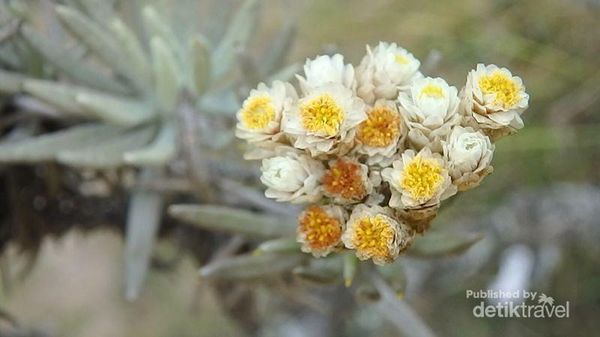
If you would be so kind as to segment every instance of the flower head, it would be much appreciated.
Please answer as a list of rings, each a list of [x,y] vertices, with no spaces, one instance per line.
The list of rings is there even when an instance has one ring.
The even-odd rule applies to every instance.
[[[408,135],[408,140],[414,148],[420,149],[428,145],[433,151],[441,152],[441,140],[444,140],[453,126],[458,124],[461,118],[458,112],[459,101],[456,88],[447,84],[443,79],[427,77],[415,80],[411,86],[409,91],[400,93],[398,97],[402,112],[409,130]]]
[[[396,105],[393,101],[379,100],[374,106],[367,109],[367,119],[358,125],[356,136],[357,145],[355,149],[358,154],[366,155],[367,164],[373,165],[377,164],[384,165],[389,165],[394,155],[401,149],[403,141],[406,135],[406,128],[397,109]]]
[[[301,251],[311,253],[316,257],[327,256],[330,252],[339,248],[341,244],[341,238],[344,227],[345,216],[345,212],[340,206],[321,206],[313,204],[306,208],[300,215],[298,219],[297,236],[297,241],[302,244]]]
[[[418,70],[420,66],[420,62],[409,52],[393,43],[380,42],[373,50],[367,45],[367,55],[365,55],[357,69],[357,94],[369,104],[373,104],[377,99],[383,99],[394,100],[398,95],[398,90],[404,88],[414,80],[422,76]]]
[[[260,179],[267,187],[265,194],[268,198],[272,198],[278,201],[288,201],[294,203],[316,202],[321,198],[322,194],[319,183],[324,171],[323,165],[319,162],[293,149],[285,147],[282,147],[276,150],[279,155],[269,158],[263,159],[261,168],[262,174]]]
[[[389,203],[390,207],[401,208],[419,208],[428,207],[434,205],[456,193],[456,188],[452,184],[446,168],[446,164],[439,154],[432,154],[429,148],[425,148],[416,154],[413,150],[407,150],[402,154],[402,158],[392,163],[393,167],[382,170],[382,178],[389,183],[392,196]]]
[[[359,202],[372,192],[373,187],[368,176],[368,167],[354,160],[348,159],[339,159],[330,163],[330,167],[325,173],[322,180],[322,184],[325,195],[329,196],[339,203],[343,204]]]
[[[343,56],[340,54],[336,54],[332,56],[324,55],[319,56],[314,59],[307,59],[304,68],[305,77],[297,76],[301,87],[305,94],[321,86],[334,84],[343,86],[354,91],[355,84],[354,75],[354,67],[350,64],[345,64]]]
[[[297,95],[295,90],[290,84],[279,81],[274,81],[272,87],[268,87],[264,83],[260,83],[256,89],[253,89],[248,97],[243,103],[242,108],[238,111],[237,116],[236,136],[240,138],[254,143],[264,141],[273,138],[280,130],[281,117],[284,109],[297,100]]]
[[[283,125],[283,130],[292,140],[295,147],[301,149],[307,149],[314,156],[321,154],[327,154],[337,151],[348,151],[353,143],[355,132],[355,127],[366,118],[365,106],[361,99],[354,96],[351,90],[343,86],[331,84],[326,86],[316,88],[299,100],[298,104],[284,114]]]
[[[499,68],[495,65],[488,65],[478,64],[476,69],[468,74],[466,86],[461,93],[461,101],[462,111],[466,118],[468,124],[491,133],[496,136],[503,136],[523,127],[523,122],[520,116],[528,106],[529,95],[525,91],[521,78],[512,75],[507,68]]]
[[[490,166],[494,150],[494,146],[486,135],[469,127],[465,128],[457,125],[452,131],[447,142],[444,143],[444,153],[448,162],[449,172],[453,180],[453,184],[457,186],[459,191],[467,190],[476,186],[481,182],[481,180],[494,169]]]
[[[361,204],[355,207],[346,225],[346,229],[342,237],[345,248],[354,249],[358,258],[362,260],[372,259],[375,264],[382,265],[391,262],[412,243],[414,232],[404,223],[399,221],[393,217],[393,213],[389,208],[385,208],[378,206],[368,206]]]

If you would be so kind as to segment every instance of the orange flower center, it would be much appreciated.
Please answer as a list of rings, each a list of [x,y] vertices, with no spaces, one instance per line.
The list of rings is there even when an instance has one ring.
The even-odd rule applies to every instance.
[[[323,184],[325,191],[334,196],[340,196],[345,199],[353,200],[357,201],[362,199],[366,196],[366,191],[361,174],[361,169],[358,163],[350,161],[338,160],[335,164],[330,167],[325,174],[323,180]]]
[[[322,208],[316,205],[310,205],[301,216],[299,220],[299,226],[298,230],[302,233],[304,233],[308,246],[313,249],[324,249],[338,244],[342,234],[342,227],[339,220],[331,216]]]
[[[400,131],[400,119],[399,114],[387,107],[375,107],[369,111],[367,119],[361,123],[358,127],[357,137],[359,141],[368,146],[381,148],[389,146],[398,135]]]

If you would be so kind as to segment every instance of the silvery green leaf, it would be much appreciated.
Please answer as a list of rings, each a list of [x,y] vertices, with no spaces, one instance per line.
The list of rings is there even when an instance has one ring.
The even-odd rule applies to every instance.
[[[468,249],[484,237],[479,233],[470,233],[457,231],[439,230],[438,231],[432,230],[425,235],[416,237],[415,241],[408,251],[410,255],[421,257],[435,257],[460,254]]]
[[[14,94],[20,91],[21,89],[24,78],[21,74],[15,73],[10,72],[0,69],[0,93]]]
[[[205,229],[222,231],[261,238],[282,237],[293,235],[295,228],[295,221],[285,217],[261,214],[245,210],[214,205],[173,205],[169,207],[168,212],[174,218]]]
[[[129,63],[121,51],[117,41],[112,37],[110,33],[78,11],[68,7],[59,5],[55,7],[59,18],[64,25],[95,54],[104,62],[108,65],[112,67],[127,78],[141,90],[146,85],[141,78],[136,77],[129,65]]]
[[[85,12],[101,25],[109,21],[113,14],[112,8],[114,4],[114,0],[104,0],[100,1],[96,0],[77,0],[81,5]]]
[[[123,164],[123,154],[146,145],[151,140],[155,133],[155,127],[144,127],[129,131],[116,137],[105,139],[93,145],[84,146],[80,146],[75,149],[60,151],[57,155],[57,160],[61,163],[77,167],[100,168],[112,168],[117,167]]]
[[[143,284],[150,263],[151,255],[162,214],[163,198],[159,192],[147,191],[138,191],[133,193],[129,205],[126,226],[125,261],[125,291],[127,300],[135,300],[138,296]]]
[[[154,81],[156,89],[159,103],[163,113],[173,115],[178,97],[181,80],[178,75],[177,60],[176,62],[175,56],[164,41],[160,38],[155,36],[151,40],[151,46],[153,62]]]
[[[262,279],[282,274],[289,271],[302,262],[303,254],[261,254],[259,255],[240,255],[225,259],[215,261],[201,268],[199,272],[202,277],[214,279],[241,280],[251,280]]]
[[[193,72],[193,83],[196,94],[201,95],[205,92],[209,85],[210,77],[211,65],[210,52],[208,42],[203,36],[197,36],[191,40],[191,56]]]
[[[325,258],[315,259],[313,258],[309,260],[309,264],[295,267],[292,271],[293,275],[303,280],[320,284],[329,284],[341,281],[343,262],[340,256],[332,256]]]
[[[82,83],[99,89],[126,94],[129,90],[120,83],[83,64],[78,54],[51,40],[38,34],[35,30],[28,26],[23,26],[21,29],[23,35],[30,45],[34,48],[48,60],[52,64],[61,71],[70,77]]]
[[[152,142],[146,147],[134,151],[126,152],[124,155],[124,159],[126,163],[139,166],[157,166],[164,165],[175,157],[176,151],[176,133],[174,125],[172,123],[164,122],[158,134]]]
[[[259,0],[246,0],[231,21],[228,30],[213,54],[213,77],[218,78],[227,72],[234,63],[240,51],[246,47],[247,42],[254,32],[257,20]]]
[[[9,68],[15,69],[19,68],[20,62],[19,56],[16,54],[14,49],[10,43],[2,43],[0,46],[0,63],[5,65]]]
[[[172,51],[179,62],[183,56],[183,52],[181,43],[171,28],[169,24],[167,24],[153,6],[148,5],[143,8],[142,13],[145,26],[150,36],[154,37],[155,36],[161,38]]]
[[[267,52],[261,62],[261,74],[265,76],[270,74],[277,69],[280,69],[284,64],[286,56],[288,55],[291,49],[296,31],[295,23],[291,21],[286,21],[284,26],[267,49]]]
[[[94,124],[84,124],[86,125],[76,126],[69,129],[39,136],[12,143],[2,143],[0,146],[0,162],[32,162],[50,160],[54,159],[55,155],[60,151],[79,148],[93,145],[104,140],[113,138],[122,133],[124,129],[106,125]]]
[[[156,116],[156,112],[150,104],[146,102],[100,93],[85,92],[76,94],[75,101],[92,115],[101,120],[120,126],[135,126],[150,120]]]
[[[201,111],[206,113],[220,115],[218,114],[229,115],[234,115],[241,107],[240,103],[233,90],[224,90],[222,91],[212,92],[202,95],[198,103],[198,109]]]
[[[77,103],[75,99],[78,92],[81,88],[72,85],[42,80],[29,79],[25,79],[22,86],[23,90],[31,95],[56,107],[68,113],[77,114],[81,114],[81,108]]]
[[[276,80],[284,81],[288,81],[293,78],[298,73],[299,73],[302,68],[300,64],[296,63],[289,65],[277,71],[269,77],[266,83],[271,83]]]
[[[272,253],[296,253],[300,252],[300,244],[293,238],[279,238],[262,242],[254,251],[255,254]]]
[[[150,86],[152,75],[150,68],[150,62],[139,39],[133,31],[119,19],[115,17],[112,20],[110,24],[110,28],[116,39],[117,39],[126,60],[137,78],[147,86]]]
[[[355,252],[347,252],[344,256],[343,267],[343,271],[344,283],[347,288],[351,286],[357,271],[358,264],[358,260],[354,253]]]

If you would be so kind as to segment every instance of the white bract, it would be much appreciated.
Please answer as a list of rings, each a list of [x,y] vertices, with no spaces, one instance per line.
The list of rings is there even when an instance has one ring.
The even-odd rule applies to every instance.
[[[398,91],[404,89],[408,86],[416,79],[422,77],[419,71],[420,63],[410,52],[394,43],[380,42],[373,50],[367,45],[367,52],[357,69],[357,94],[369,104],[373,104],[378,99],[387,99],[392,100],[396,99],[398,95]]]
[[[322,164],[306,155],[293,150],[285,150],[279,149],[279,155],[274,157],[262,160],[261,172],[262,172],[260,179],[267,187],[265,194],[268,198],[272,198],[278,201],[286,201],[294,203],[299,203],[314,202],[320,199],[322,194],[320,186],[320,180],[324,172],[324,168]]]
[[[457,126],[452,131],[447,142],[444,143],[444,153],[448,162],[449,172],[453,180],[453,184],[457,186],[460,191],[466,190],[477,186],[485,176],[489,174],[493,169],[490,165],[493,156],[494,146],[486,135],[469,127],[465,128]]]
[[[408,91],[400,93],[398,99],[400,105],[400,109],[405,119],[408,129],[408,140],[414,148],[418,150],[426,146],[430,147],[434,152],[441,152],[441,140],[445,139],[453,126],[460,123],[461,118],[458,112],[459,101],[457,88],[448,85],[442,78],[431,78],[430,77],[415,80]]]

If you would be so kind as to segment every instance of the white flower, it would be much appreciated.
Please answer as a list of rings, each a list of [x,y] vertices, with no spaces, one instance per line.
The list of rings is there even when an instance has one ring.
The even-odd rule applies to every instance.
[[[374,50],[367,46],[367,55],[365,55],[356,71],[357,83],[357,94],[369,104],[373,104],[378,99],[382,99],[395,100],[398,95],[398,90],[406,87],[414,80],[422,76],[418,70],[420,66],[420,62],[410,53],[406,50],[398,46],[394,43],[380,42]]]
[[[432,154],[429,148],[426,147],[418,153],[412,150],[406,150],[400,159],[392,163],[393,167],[382,170],[382,176],[385,181],[389,183],[391,191],[391,198],[389,202],[389,207],[408,209],[413,209],[429,207],[439,204],[443,200],[455,194],[457,190],[455,186],[451,184],[451,179],[446,168],[446,163],[438,153]]]
[[[352,147],[355,133],[355,127],[361,122],[366,119],[365,106],[362,100],[353,95],[351,90],[338,84],[333,84],[315,88],[288,111],[286,109],[282,122],[282,128],[292,141],[295,148],[306,149],[314,156],[336,152],[345,153]]]
[[[342,240],[346,248],[355,250],[356,256],[361,260],[372,259],[375,264],[382,265],[394,261],[400,253],[408,248],[414,239],[414,231],[406,224],[398,220],[394,217],[391,209],[378,206],[367,206],[363,204],[359,204],[354,208],[350,217],[346,225],[346,230],[342,236]]]
[[[350,64],[345,64],[343,56],[340,54],[336,54],[332,56],[324,55],[319,56],[312,60],[307,58],[304,68],[305,77],[297,75],[300,85],[300,86],[305,94],[316,88],[321,87],[325,85],[336,84],[340,85],[352,90],[355,90],[354,67]]]
[[[346,213],[341,206],[321,206],[312,204],[308,207],[299,215],[297,231],[297,242],[301,243],[301,250],[307,253],[311,253],[316,257],[323,257],[327,255],[331,252],[337,250],[341,247],[341,237],[344,229]]]
[[[243,106],[237,113],[237,117],[236,136],[249,142],[261,142],[272,138],[280,132],[280,123],[283,110],[295,102],[298,98],[295,89],[288,82],[274,81],[271,89],[263,83],[260,83],[256,89],[253,89],[247,99],[243,102]]]
[[[431,78],[430,77],[415,80],[411,86],[409,91],[400,93],[398,98],[401,107],[401,111],[408,127],[408,142],[417,150],[427,146],[434,152],[441,152],[441,140],[445,140],[452,127],[460,122],[461,117],[458,113],[459,101],[456,88],[447,84],[442,78]]]
[[[322,185],[325,195],[331,198],[338,204],[344,204],[357,203],[370,195],[373,190],[373,186],[369,176],[369,171],[368,166],[351,159],[341,158],[330,162],[329,167],[326,171],[322,179]]]
[[[463,191],[477,186],[485,176],[489,174],[493,169],[490,165],[493,156],[494,146],[486,135],[469,127],[465,128],[457,125],[452,131],[447,142],[444,143],[444,154],[448,162],[449,173],[453,180],[453,184],[457,186],[459,191]]]
[[[320,180],[324,172],[324,167],[321,162],[315,160],[302,153],[292,149],[286,150],[282,149],[278,149],[279,154],[274,157],[262,160],[262,164],[261,168],[262,174],[260,178],[263,183],[268,187],[265,193],[266,197],[275,199],[280,202],[287,201],[293,203],[298,203],[315,202],[321,199],[322,195],[320,184]]]
[[[529,95],[525,91],[524,85],[520,77],[513,76],[507,68],[499,68],[495,65],[488,65],[478,64],[476,69],[468,74],[466,86],[461,93],[461,109],[467,119],[467,124],[482,128],[486,132],[492,132],[498,136],[503,136],[523,127],[523,122],[520,116],[528,106]]]
[[[398,151],[403,149],[403,145],[407,130],[394,101],[384,100],[378,100],[373,107],[367,109],[367,119],[362,122],[357,128],[356,138],[357,144],[355,151],[359,154],[365,155],[367,164],[374,165],[388,166],[393,160],[395,155]]]

